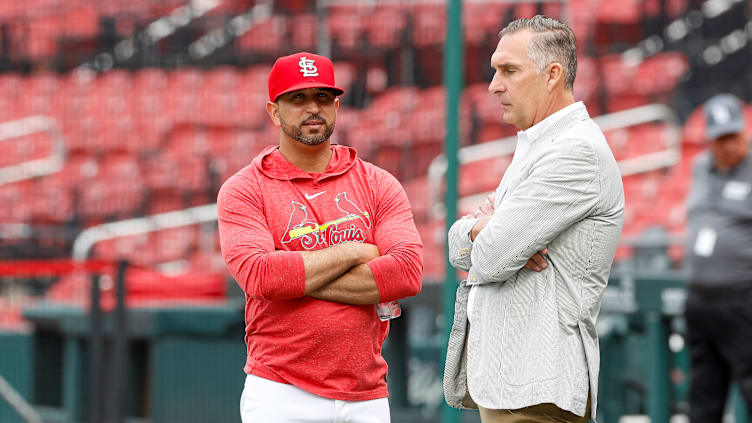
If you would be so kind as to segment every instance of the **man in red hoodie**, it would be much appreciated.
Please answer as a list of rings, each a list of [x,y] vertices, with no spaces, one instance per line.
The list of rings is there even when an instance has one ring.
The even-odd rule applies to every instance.
[[[422,276],[422,246],[404,190],[391,174],[358,158],[355,149],[330,143],[342,90],[335,85],[333,65],[329,59],[307,52],[279,58],[269,74],[267,113],[279,129],[279,145],[267,147],[247,166],[225,182],[218,196],[219,231],[223,258],[246,296],[245,316],[247,354],[245,387],[241,399],[242,422],[390,422],[386,381],[387,365],[380,352],[390,325],[378,317],[376,305],[419,294]]]

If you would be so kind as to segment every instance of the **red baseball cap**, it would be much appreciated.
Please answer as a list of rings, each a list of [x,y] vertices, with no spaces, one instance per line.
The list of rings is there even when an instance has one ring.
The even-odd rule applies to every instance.
[[[343,94],[344,90],[335,86],[334,68],[332,62],[327,57],[305,52],[295,54],[278,58],[273,66],[268,79],[269,101],[275,101],[282,94],[302,89],[319,87],[332,89],[339,95]]]

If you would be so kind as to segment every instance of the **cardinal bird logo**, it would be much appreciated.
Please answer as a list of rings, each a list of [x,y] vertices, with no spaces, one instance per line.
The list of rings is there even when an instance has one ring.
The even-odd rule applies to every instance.
[[[348,216],[354,216],[360,219],[364,222],[365,226],[370,229],[371,223],[368,214],[363,211],[357,207],[354,203],[347,198],[347,192],[340,192],[335,198],[337,208],[343,212]]]
[[[371,229],[371,221],[368,213],[362,210],[348,198],[346,192],[342,192],[335,197],[336,208],[343,214],[333,219],[320,224],[309,220],[308,210],[304,204],[292,201],[293,209],[286,229],[280,242],[287,244],[299,238],[301,247],[311,250],[319,245],[329,246],[345,242],[365,242],[367,233],[353,221],[360,220],[367,229]]]
[[[314,222],[308,221],[308,212],[305,205],[298,202],[292,201],[293,210],[285,232],[281,241],[283,243],[288,243],[294,238],[290,236],[294,230],[305,227],[311,227],[316,228],[319,226]]]

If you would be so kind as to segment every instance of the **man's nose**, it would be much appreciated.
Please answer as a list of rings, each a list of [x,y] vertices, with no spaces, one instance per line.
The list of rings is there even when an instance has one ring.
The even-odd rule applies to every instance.
[[[494,95],[499,92],[504,92],[505,90],[504,84],[500,83],[502,82],[497,79],[499,78],[494,77],[490,83],[488,89],[489,93],[493,95]]]
[[[317,101],[314,100],[316,99],[310,99],[306,104],[306,112],[310,113],[311,114],[317,114],[320,110],[320,106]]]

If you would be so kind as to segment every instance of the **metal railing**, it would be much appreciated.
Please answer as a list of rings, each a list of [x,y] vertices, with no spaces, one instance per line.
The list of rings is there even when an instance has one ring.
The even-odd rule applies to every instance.
[[[665,150],[660,151],[637,157],[619,161],[618,163],[622,176],[637,174],[653,170],[672,166],[679,162],[681,155],[681,130],[678,118],[671,108],[662,104],[652,104],[593,118],[594,122],[605,132],[652,122],[664,122],[669,131]],[[460,166],[492,158],[513,154],[516,146],[516,136],[460,148],[458,152],[458,161]],[[444,218],[443,204],[441,200],[441,186],[447,170],[446,159],[443,155],[439,155],[431,162],[428,172],[429,218]],[[469,209],[478,204],[489,195],[490,191],[459,198],[460,209]],[[471,207],[462,207],[469,204]]]
[[[72,259],[79,261],[86,260],[92,247],[99,242],[126,236],[145,234],[171,228],[215,221],[217,220],[217,205],[214,203],[171,212],[168,212],[103,224],[91,227],[81,232],[74,241],[72,251]]]
[[[53,146],[50,156],[40,159],[36,159],[0,168],[0,185],[1,185],[47,175],[60,171],[64,167],[67,151],[62,136],[60,126],[56,119],[42,115],[36,115],[16,120],[0,123],[0,142],[6,142],[10,140],[30,135],[39,132],[48,132],[52,138]]]

